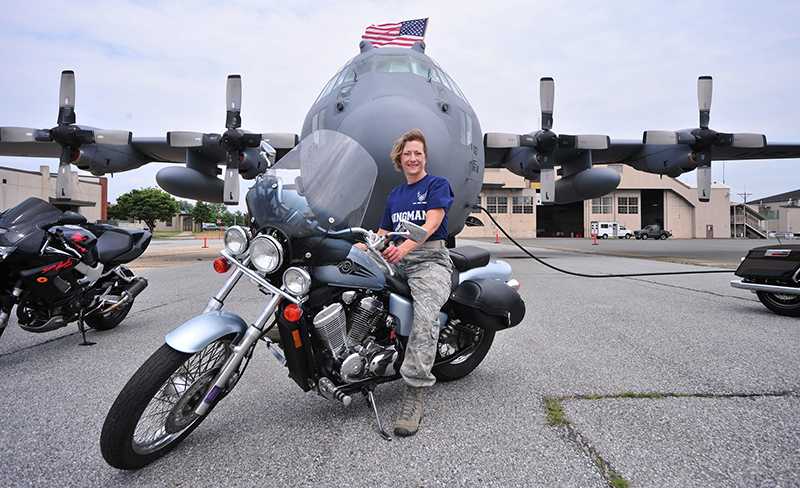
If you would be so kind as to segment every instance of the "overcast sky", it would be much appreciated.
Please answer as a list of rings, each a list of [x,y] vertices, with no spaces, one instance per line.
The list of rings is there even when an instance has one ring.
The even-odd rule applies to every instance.
[[[451,75],[475,109],[484,132],[528,133],[539,128],[538,79],[548,75],[556,80],[554,131],[566,133],[603,133],[614,139],[639,139],[647,129],[674,130],[698,126],[697,76],[712,75],[714,83],[710,128],[725,132],[760,132],[771,142],[800,142],[800,1],[783,1],[548,1],[374,1],[364,0],[292,1],[252,0],[202,1],[110,0],[96,1],[4,0],[0,28],[0,126],[49,128],[56,124],[60,74],[65,68],[76,71],[76,122],[100,128],[132,130],[134,137],[164,136],[170,130],[224,132],[226,75],[240,73],[243,80],[242,127],[253,132],[299,132],[306,112],[334,72],[358,52],[360,37],[367,25],[430,17],[425,50]],[[745,191],[748,201],[800,188],[800,160],[713,163],[713,180],[731,186],[731,201],[740,202]],[[135,188],[156,186],[155,174],[163,165],[154,164],[109,178],[109,200]],[[46,162],[54,172],[58,161],[0,157],[0,165],[34,170]],[[694,184],[694,171],[679,179]]]

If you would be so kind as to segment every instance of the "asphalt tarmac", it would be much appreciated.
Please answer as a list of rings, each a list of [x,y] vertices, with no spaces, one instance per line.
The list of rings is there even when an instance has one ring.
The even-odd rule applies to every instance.
[[[615,476],[634,486],[800,486],[800,320],[771,314],[751,292],[730,288],[731,273],[611,278],[578,278],[544,266],[502,242],[459,241],[488,248],[495,258],[509,261],[526,302],[527,316],[518,327],[498,333],[486,359],[472,374],[456,382],[438,384],[425,394],[422,427],[416,436],[387,442],[379,437],[370,407],[359,397],[347,408],[300,390],[264,347],[259,349],[239,385],[192,435],[169,455],[136,472],[117,471],[104,463],[99,450],[100,430],[111,403],[138,366],[163,343],[164,335],[199,312],[226,278],[211,271],[214,249],[195,249],[202,243],[154,244],[139,261],[153,260],[139,271],[151,281],[127,319],[114,330],[87,334],[96,345],[82,348],[76,325],[39,335],[20,330],[13,318],[0,342],[0,365],[5,393],[0,408],[0,486],[606,486]],[[534,239],[528,250],[552,266],[588,274],[730,270],[739,260],[733,255],[766,242],[717,240],[603,241],[596,246],[588,239]],[[242,281],[224,307],[252,322],[265,301],[252,285]],[[402,395],[402,384],[381,385],[375,394],[383,426],[391,427]],[[549,424],[546,405],[563,413],[564,423]],[[193,256],[182,264],[158,266],[168,255],[177,264],[181,255]],[[703,262],[698,250],[720,257]],[[651,258],[633,254],[645,248]]]

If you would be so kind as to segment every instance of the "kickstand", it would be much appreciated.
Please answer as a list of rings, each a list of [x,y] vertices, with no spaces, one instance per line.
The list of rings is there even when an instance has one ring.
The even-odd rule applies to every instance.
[[[78,321],[78,326],[81,333],[82,334],[83,342],[78,345],[85,346],[89,346],[97,344],[94,342],[88,342],[86,338],[86,328],[83,319],[83,315],[81,314]]]
[[[375,402],[373,392],[374,386],[361,392],[366,396],[368,402],[371,406],[375,415],[377,423],[379,433],[383,439],[388,441],[392,441],[392,437],[382,428],[380,419]]]

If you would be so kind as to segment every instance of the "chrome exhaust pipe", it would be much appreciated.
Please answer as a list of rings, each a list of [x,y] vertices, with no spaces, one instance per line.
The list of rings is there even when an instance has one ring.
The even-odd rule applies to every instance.
[[[777,294],[790,295],[800,295],[800,287],[794,287],[762,284],[746,282],[739,280],[731,280],[731,287],[742,289],[758,292],[758,291]]]
[[[137,277],[132,280],[132,285],[126,290],[122,292],[122,298],[115,303],[100,312],[102,314],[115,310],[136,298],[148,285],[147,279],[143,277]]]

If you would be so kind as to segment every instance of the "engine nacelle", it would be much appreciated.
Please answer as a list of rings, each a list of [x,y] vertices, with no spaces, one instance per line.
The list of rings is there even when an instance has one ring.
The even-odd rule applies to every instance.
[[[697,163],[692,156],[693,152],[685,146],[660,146],[648,145],[631,157],[629,164],[638,170],[650,173],[666,175],[673,177],[677,177],[686,172],[692,171],[697,168]]]
[[[616,170],[605,167],[593,167],[575,174],[561,178],[555,181],[555,204],[563,204],[595,198],[605,195],[615,190],[620,182],[620,175]]]
[[[87,171],[96,176],[101,176],[107,173],[113,173],[126,171],[138,168],[147,162],[142,154],[129,146],[121,146],[88,144],[75,151],[75,154],[71,155],[72,163],[80,169]]]
[[[268,167],[267,162],[260,154],[259,148],[249,148],[242,152],[243,159],[238,163],[238,172],[244,179],[253,180],[257,175],[265,173]]]
[[[214,203],[222,203],[224,182],[220,179],[208,174],[183,166],[173,166],[160,169],[156,176],[156,180],[159,186],[165,191],[171,194],[184,198]]]
[[[531,181],[539,181],[539,173],[542,167],[536,157],[537,153],[535,149],[528,147],[514,148],[510,149],[506,158],[503,166],[510,171],[515,174],[522,176]]]

